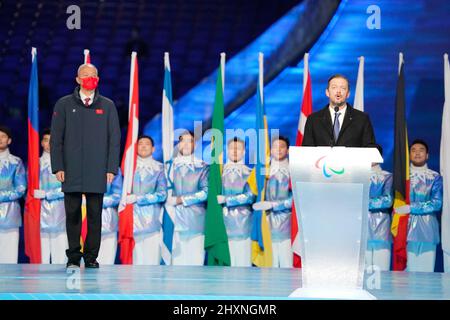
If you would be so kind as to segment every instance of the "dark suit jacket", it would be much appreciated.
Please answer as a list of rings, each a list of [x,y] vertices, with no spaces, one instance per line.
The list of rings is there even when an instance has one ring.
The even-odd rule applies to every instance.
[[[342,124],[337,142],[334,144],[333,135],[332,121],[328,105],[320,111],[313,113],[308,117],[305,125],[304,136],[302,146],[333,146],[360,147],[367,147],[376,145],[375,138],[372,126],[368,115],[365,113],[355,109],[351,105],[347,103],[347,107],[344,119]]]

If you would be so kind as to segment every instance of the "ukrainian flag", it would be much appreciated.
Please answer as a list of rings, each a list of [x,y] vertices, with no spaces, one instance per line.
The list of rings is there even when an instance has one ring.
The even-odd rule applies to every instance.
[[[259,78],[257,88],[256,123],[255,127],[257,134],[257,159],[256,164],[247,180],[252,192],[257,196],[257,201],[264,201],[265,197],[267,176],[269,171],[270,149],[267,120],[265,112],[263,92],[263,54],[259,52]],[[252,261],[254,265],[261,267],[272,267],[272,244],[268,220],[265,211],[254,211],[253,216],[251,237],[252,243]]]

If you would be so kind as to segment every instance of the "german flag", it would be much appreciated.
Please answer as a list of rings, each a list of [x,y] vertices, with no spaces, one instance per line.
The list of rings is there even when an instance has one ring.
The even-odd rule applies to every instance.
[[[394,237],[393,252],[393,271],[400,271],[405,270],[407,261],[407,252],[406,254],[407,239],[408,221],[410,209],[409,208],[410,201],[409,197],[410,193],[409,153],[407,127],[405,113],[405,91],[404,68],[403,54],[399,53],[399,67],[396,97],[396,102],[394,135],[394,194],[393,217],[391,231]]]

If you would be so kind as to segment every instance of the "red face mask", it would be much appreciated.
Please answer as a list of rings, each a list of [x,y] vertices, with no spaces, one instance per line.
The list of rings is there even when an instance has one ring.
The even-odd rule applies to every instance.
[[[98,78],[94,77],[88,77],[84,78],[81,78],[82,83],[81,84],[82,87],[87,90],[95,90],[98,84]]]

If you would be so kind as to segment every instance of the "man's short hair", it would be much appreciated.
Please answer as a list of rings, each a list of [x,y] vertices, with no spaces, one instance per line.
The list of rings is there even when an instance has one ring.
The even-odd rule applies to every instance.
[[[43,139],[45,135],[51,135],[51,130],[50,128],[46,128],[42,130],[41,135],[41,140]]]
[[[237,137],[234,137],[228,141],[227,145],[229,145],[233,142],[237,142],[241,143],[245,148],[245,141]]]
[[[77,76],[78,76],[82,68],[86,67],[90,67],[95,69],[96,71],[97,77],[98,75],[98,70],[96,66],[90,63],[84,63],[78,67],[77,72]]]
[[[154,145],[154,141],[152,137],[147,135],[141,135],[139,136],[137,141],[139,142],[142,139],[149,139],[153,147]]]
[[[412,147],[412,146],[416,144],[420,144],[424,146],[426,150],[427,153],[429,153],[429,149],[428,145],[424,140],[420,139],[415,139],[410,145],[410,151]]]
[[[290,145],[289,139],[287,137],[283,136],[279,135],[281,136],[276,137],[273,139],[272,140],[272,145],[274,141],[279,140],[283,141],[285,142],[287,147],[291,146]]]
[[[330,84],[331,81],[336,78],[341,78],[346,80],[348,87],[348,91],[350,91],[350,83],[348,79],[348,78],[341,74],[335,74],[331,76],[328,80],[327,90],[329,88]]]
[[[0,125],[0,132],[1,132],[5,133],[8,137],[8,138],[12,139],[12,133],[10,128],[6,126],[2,125]]]
[[[186,130],[182,132],[179,136],[179,141],[182,141],[182,137],[186,135],[190,135],[193,139],[195,139],[194,134],[193,132],[189,130]]]

